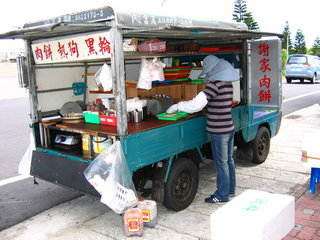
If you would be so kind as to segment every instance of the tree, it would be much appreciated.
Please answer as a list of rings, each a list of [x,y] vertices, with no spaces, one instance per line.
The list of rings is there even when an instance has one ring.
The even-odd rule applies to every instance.
[[[282,56],[281,60],[282,64],[282,73],[284,76],[285,70],[285,66],[287,61],[288,55],[287,49],[282,48]]]
[[[237,22],[241,22],[245,23],[248,27],[249,30],[259,30],[259,28],[258,24],[254,19],[251,12],[247,12],[247,5],[245,0],[237,0],[233,3],[235,4],[234,7],[233,20],[235,20]]]
[[[289,24],[287,20],[283,32],[282,45],[282,49],[286,49],[289,55],[290,54],[292,53],[292,47],[293,49],[292,45],[291,34],[289,27]]]
[[[316,55],[320,56],[320,39],[318,36],[315,40],[313,45],[311,49],[310,50],[310,54]]]
[[[304,35],[303,34],[301,29],[298,29],[296,34],[294,46],[293,53],[297,53],[306,54],[307,52],[306,44]]]

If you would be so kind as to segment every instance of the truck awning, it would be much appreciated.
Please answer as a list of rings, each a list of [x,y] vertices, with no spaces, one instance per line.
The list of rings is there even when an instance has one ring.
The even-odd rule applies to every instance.
[[[199,39],[211,39],[223,37],[230,40],[234,40],[254,38],[258,38],[266,36],[281,36],[281,34],[248,30],[246,25],[243,23],[225,22],[212,20],[207,20],[192,18],[187,18],[176,16],[169,16],[164,14],[154,15],[146,13],[128,12],[120,9],[117,11],[110,7],[105,7],[97,9],[69,14],[45,20],[25,24],[22,29],[8,32],[0,34],[0,39],[27,39],[31,40],[47,38],[87,32],[107,30],[112,26],[116,26],[123,30],[124,37],[143,37],[168,38]]]

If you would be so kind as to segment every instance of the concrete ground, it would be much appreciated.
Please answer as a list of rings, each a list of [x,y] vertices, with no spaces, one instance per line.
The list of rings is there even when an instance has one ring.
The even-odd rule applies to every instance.
[[[301,152],[304,139],[313,134],[320,125],[320,109],[318,104],[313,106],[303,109],[283,118],[279,134],[273,138],[270,154],[266,162],[260,165],[256,165],[243,161],[236,160],[237,184],[237,196],[247,189],[252,189],[295,196],[296,200],[296,226],[285,239],[318,239],[320,238],[303,238],[312,232],[315,236],[320,223],[318,212],[320,204],[314,204],[307,207],[300,202],[310,203],[319,202],[318,194],[310,195],[307,191],[310,174],[310,168],[301,162]],[[5,240],[68,240],[95,240],[126,239],[121,218],[99,201],[86,196],[83,196],[72,201],[57,206],[1,232],[0,239]],[[169,211],[158,203],[158,222],[155,228],[145,228],[143,239],[191,239],[210,239],[210,215],[224,204],[206,204],[203,200],[215,190],[215,171],[212,160],[208,160],[201,166],[199,188],[197,194],[192,204],[185,210],[178,212]],[[301,220],[301,214],[307,215],[308,220]],[[134,240],[139,237],[130,237]],[[254,226],[248,226],[248,230]]]

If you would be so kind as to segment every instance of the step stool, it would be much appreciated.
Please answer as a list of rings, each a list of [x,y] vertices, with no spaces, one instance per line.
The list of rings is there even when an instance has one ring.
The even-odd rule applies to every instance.
[[[211,214],[210,218],[211,236],[211,240],[232,240],[236,239],[257,240],[280,240],[286,236],[294,226],[295,222],[295,200],[293,196],[283,195],[248,189],[244,192]]]
[[[316,168],[312,167],[311,170],[310,182],[309,189],[309,193],[314,194],[316,189],[316,185],[319,181],[320,183],[320,168]]]

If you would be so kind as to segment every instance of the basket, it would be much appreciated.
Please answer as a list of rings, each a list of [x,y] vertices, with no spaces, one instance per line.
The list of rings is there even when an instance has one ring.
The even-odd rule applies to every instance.
[[[128,207],[139,204],[138,203],[138,201],[133,190],[130,189],[125,187],[117,182],[114,186],[111,181],[108,180],[111,178],[107,178],[106,182],[105,183],[105,189],[104,187],[105,192],[106,193],[102,194],[101,202],[106,204],[107,205],[114,211],[119,214],[124,212]]]
[[[100,119],[100,123],[104,125],[116,126],[117,124],[117,117],[115,116],[109,116],[103,115],[99,115]]]

